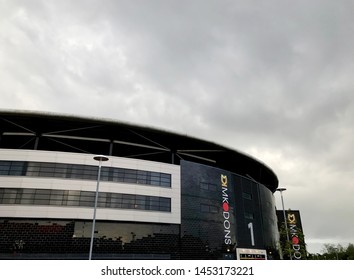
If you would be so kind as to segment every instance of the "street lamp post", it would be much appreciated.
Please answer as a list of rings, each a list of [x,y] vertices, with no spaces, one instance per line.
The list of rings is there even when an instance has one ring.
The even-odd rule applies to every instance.
[[[283,198],[283,194],[282,193],[287,189],[285,188],[279,188],[275,190],[278,191],[279,191],[281,195],[281,199],[283,211],[284,220],[286,235],[287,239],[287,243],[290,244],[290,240],[288,230],[286,216],[284,204]],[[290,247],[289,249],[289,254],[290,260],[292,260],[291,251]]]
[[[92,254],[94,237],[95,229],[96,215],[97,205],[98,199],[99,187],[101,172],[101,166],[103,161],[107,161],[110,159],[107,157],[102,155],[98,155],[93,157],[94,160],[99,161],[98,173],[96,189],[94,207],[93,217],[92,226],[91,239],[90,243],[89,260],[93,259],[92,258]]]

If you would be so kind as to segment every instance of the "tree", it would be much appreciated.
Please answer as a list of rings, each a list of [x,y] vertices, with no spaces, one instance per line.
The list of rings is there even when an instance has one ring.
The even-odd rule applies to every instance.
[[[313,259],[317,259],[338,260],[353,260],[354,258],[354,245],[350,242],[347,247],[342,247],[344,246],[340,244],[334,245],[336,244],[324,244],[322,251],[322,255],[313,256],[312,260]]]
[[[307,259],[307,252],[306,248],[305,237],[303,233],[300,228],[298,228],[296,234],[290,232],[289,227],[288,230],[289,241],[287,241],[287,236],[284,222],[281,227],[279,232],[280,236],[280,245],[283,256],[283,259],[290,259],[290,254],[292,257],[292,259]]]
[[[347,258],[349,260],[354,260],[354,245],[351,243],[350,242],[346,250]]]

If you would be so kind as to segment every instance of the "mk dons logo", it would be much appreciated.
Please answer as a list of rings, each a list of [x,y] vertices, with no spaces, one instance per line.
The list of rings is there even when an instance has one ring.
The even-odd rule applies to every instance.
[[[231,235],[230,209],[229,202],[229,194],[228,183],[228,179],[227,175],[224,175],[222,173],[220,179],[222,191],[222,209],[224,233],[224,242],[227,246],[228,245],[232,244]]]
[[[289,231],[291,236],[291,240],[293,252],[293,257],[298,260],[301,259],[302,256],[300,250],[301,249],[299,236],[298,235],[298,230],[296,218],[295,214],[288,213],[287,217],[287,221],[289,226]]]

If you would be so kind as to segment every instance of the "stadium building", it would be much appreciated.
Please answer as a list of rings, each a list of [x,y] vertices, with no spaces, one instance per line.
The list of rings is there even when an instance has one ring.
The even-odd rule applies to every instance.
[[[110,159],[102,163],[99,181],[99,187],[92,259],[222,259],[277,258],[279,239],[274,193],[278,186],[278,179],[274,172],[263,163],[243,153],[212,142],[155,128],[110,120],[25,111],[0,111],[0,259],[87,259],[89,254],[99,162],[93,159],[95,155],[105,155]]]

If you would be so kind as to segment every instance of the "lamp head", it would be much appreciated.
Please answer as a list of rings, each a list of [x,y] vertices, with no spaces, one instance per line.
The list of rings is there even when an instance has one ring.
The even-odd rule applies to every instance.
[[[94,160],[99,161],[107,161],[110,159],[106,156],[102,155],[97,155],[93,157]]]

